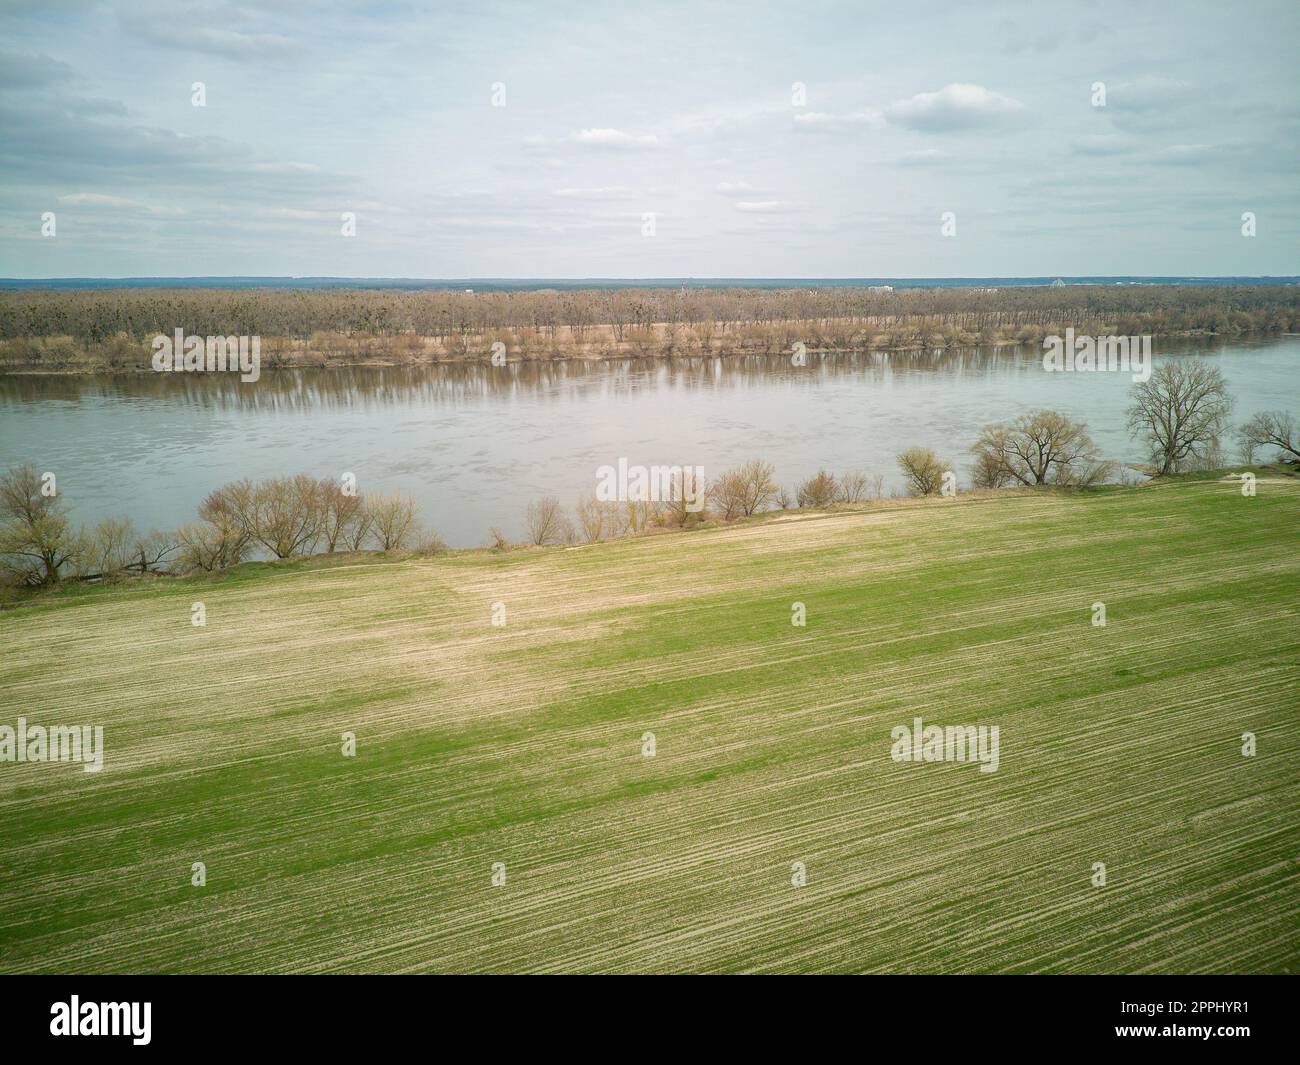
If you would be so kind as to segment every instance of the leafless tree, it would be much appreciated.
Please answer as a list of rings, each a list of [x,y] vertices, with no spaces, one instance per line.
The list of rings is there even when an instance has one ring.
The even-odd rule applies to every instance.
[[[244,559],[252,549],[254,516],[253,498],[254,484],[245,479],[222,486],[210,493],[199,505],[198,515],[202,523],[211,528],[205,533],[197,526],[189,525],[178,531],[182,561],[189,568],[214,569],[236,564]],[[205,560],[211,561],[213,565],[203,565]]]
[[[685,466],[673,472],[668,486],[667,499],[663,500],[659,510],[659,517],[665,524],[682,528],[691,527],[704,519],[708,503],[708,486],[702,477],[697,476],[693,467]]]
[[[602,501],[593,494],[579,499],[575,508],[579,525],[585,538],[590,542],[595,542],[608,537],[620,535],[625,520],[621,505],[616,502]]]
[[[928,496],[937,493],[942,486],[943,476],[948,469],[932,449],[921,447],[911,447],[899,454],[897,460],[900,468],[907,478],[909,491],[913,496]]]
[[[350,545],[354,542],[364,541],[365,529],[357,533],[366,513],[363,497],[355,492],[348,494],[337,481],[326,478],[318,482],[319,501],[321,510],[320,529],[320,541],[325,545],[327,553],[332,553],[340,546],[347,550],[359,549]]]
[[[252,516],[251,531],[254,539],[279,559],[311,553],[321,533],[323,507],[316,480],[304,473],[290,477],[270,479],[256,484],[252,492]]]
[[[1113,465],[1103,461],[1083,422],[1076,422],[1055,411],[1039,410],[1020,416],[1008,425],[987,425],[971,449],[975,462],[975,482],[977,487],[995,487],[1014,482],[1030,486],[1051,484],[1064,485],[1089,485],[1101,482],[1113,472]]]
[[[871,480],[864,472],[850,471],[839,478],[839,492],[838,501],[842,503],[851,504],[863,502],[872,497],[871,492]]]
[[[1161,476],[1189,468],[1218,452],[1233,404],[1221,371],[1208,363],[1193,360],[1166,361],[1154,369],[1149,380],[1136,384],[1128,414],[1128,425],[1132,435],[1140,438],[1149,446],[1154,474]]]
[[[821,470],[816,475],[802,483],[797,489],[797,499],[799,508],[820,509],[827,509],[834,505],[840,495],[840,488],[835,478],[828,472]]]
[[[779,489],[774,477],[774,466],[755,458],[742,466],[738,472],[741,479],[743,493],[741,502],[743,515],[749,516],[770,506],[778,493]]]
[[[57,584],[63,566],[75,563],[79,552],[84,548],[84,540],[71,530],[63,509],[62,496],[42,494],[43,478],[33,466],[24,465],[9,470],[0,477],[0,567],[16,580],[29,585]]]
[[[526,510],[526,523],[530,543],[537,545],[546,545],[570,542],[573,535],[572,527],[558,499],[554,497],[544,497],[528,504]]]
[[[404,547],[416,532],[416,508],[413,500],[406,496],[371,494],[366,497],[365,504],[374,538],[382,551],[398,550]]]
[[[434,530],[426,528],[419,531],[418,537],[415,544],[415,549],[418,553],[428,555],[441,554],[448,551],[448,546],[441,536]]]
[[[974,455],[974,462],[972,474],[972,483],[975,488],[990,489],[1006,487],[1013,479],[1000,458],[990,451],[977,450]]]
[[[87,573],[110,577],[125,571],[131,564],[134,548],[139,539],[137,532],[129,519],[105,518],[98,523],[91,535],[83,566]]]
[[[628,500],[623,504],[624,524],[626,531],[635,535],[642,533],[659,521],[662,510],[662,504],[656,501],[646,500]]]
[[[184,571],[198,570],[213,571],[236,565],[245,559],[252,542],[240,527],[227,522],[218,523],[209,519],[197,523],[189,523],[181,526],[176,533],[179,546],[178,565]]]
[[[1300,459],[1300,442],[1294,416],[1282,410],[1256,413],[1239,430],[1242,454],[1246,463],[1253,463],[1259,450],[1270,446],[1278,448],[1279,459],[1285,457],[1287,453]]]
[[[739,471],[732,470],[725,473],[715,480],[710,490],[710,498],[713,506],[719,517],[726,521],[731,521],[745,514],[746,488],[745,479]]]
[[[128,568],[143,574],[165,570],[169,559],[179,548],[179,539],[176,534],[154,530],[147,534],[136,536],[131,544]]]

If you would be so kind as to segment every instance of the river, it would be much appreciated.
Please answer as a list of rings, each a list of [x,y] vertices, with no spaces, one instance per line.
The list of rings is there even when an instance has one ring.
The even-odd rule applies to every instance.
[[[527,501],[550,494],[568,506],[595,489],[597,467],[618,462],[703,466],[709,478],[754,456],[773,462],[781,483],[790,487],[822,468],[885,474],[887,490],[902,489],[893,455],[910,444],[934,447],[968,481],[968,448],[983,425],[1043,406],[1086,420],[1106,457],[1139,462],[1143,454],[1123,425],[1133,383],[1130,373],[1046,373],[1039,352],[1005,348],[944,353],[814,355],[800,368],[788,356],[441,366],[264,371],[256,384],[217,374],[0,376],[0,468],[24,462],[54,473],[74,519],[91,522],[108,515],[129,516],[141,529],[170,528],[192,519],[203,495],[226,481],[307,472],[323,477],[355,473],[360,491],[409,492],[423,517],[452,546],[480,546],[493,524],[520,538]],[[1299,410],[1300,337],[1227,345],[1155,341],[1156,358],[1203,358],[1221,367],[1235,400],[1235,424],[1261,409]],[[1235,441],[1227,441],[1229,457],[1238,460]]]

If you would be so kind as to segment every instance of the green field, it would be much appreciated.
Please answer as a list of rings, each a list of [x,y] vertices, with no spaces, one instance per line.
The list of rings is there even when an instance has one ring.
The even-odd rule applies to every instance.
[[[1296,972],[1300,965],[1300,635],[1298,628],[1300,481],[1272,476],[1248,499],[1233,484],[1206,479],[1083,494],[1016,494],[911,502],[575,548],[251,567],[222,579],[127,584],[0,613],[0,723],[103,724],[105,766],[0,763],[0,971]],[[891,730],[919,716],[931,724],[998,724],[1001,767],[891,761]],[[194,600],[206,603],[206,628],[189,623]],[[356,757],[340,755],[342,732],[356,733]],[[807,627],[791,626],[793,602],[806,604]],[[191,886],[193,862],[206,863],[207,886]],[[1105,602],[1108,625],[1091,625],[1093,602]],[[491,625],[493,602],[506,604],[506,627]],[[1242,733],[1256,734],[1257,754],[1242,756]],[[1106,886],[1091,884],[1095,862],[1107,866]],[[655,757],[642,756],[644,732],[655,733]],[[806,885],[792,884],[793,862],[806,866]]]

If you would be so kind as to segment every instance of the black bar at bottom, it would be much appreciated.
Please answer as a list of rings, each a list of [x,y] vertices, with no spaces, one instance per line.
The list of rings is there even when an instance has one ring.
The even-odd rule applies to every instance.
[[[483,1040],[480,1051],[490,1056],[520,1040],[535,1050],[558,1040],[576,1049],[591,1040],[608,1054],[659,1044],[663,1052],[786,1037],[812,1050],[827,1035],[851,1029],[867,1046],[885,1037],[915,1048],[1080,1049],[1128,1045],[1182,1055],[1197,1048],[1216,1054],[1262,1051],[1294,1043],[1294,986],[1281,977],[877,977],[833,990],[760,980],[706,994],[661,983],[591,988],[472,984],[417,977],[51,977],[6,977],[1,981],[6,1049],[98,1051],[112,1043],[127,1051],[287,1049],[294,1052],[398,1049],[431,1037],[450,1050],[449,1039]]]

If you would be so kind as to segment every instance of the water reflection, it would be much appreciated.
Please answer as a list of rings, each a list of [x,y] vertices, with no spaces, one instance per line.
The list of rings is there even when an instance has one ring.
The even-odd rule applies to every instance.
[[[809,387],[846,375],[877,382],[898,374],[998,375],[1039,363],[1039,348],[1003,347],[896,352],[808,353],[806,366],[793,367],[790,355],[533,361],[494,366],[486,362],[377,367],[371,366],[263,370],[259,382],[243,383],[235,373],[151,373],[0,376],[0,401],[22,403],[49,401],[75,402],[89,398],[161,399],[200,408],[233,408],[273,411],[395,405],[457,404],[526,395],[599,393],[616,397],[648,386],[678,389],[742,389],[781,378]],[[1220,350],[1223,346],[1181,340],[1160,343],[1156,351],[1167,354]]]
[[[241,408],[267,411],[404,404],[456,403],[563,392],[619,395],[646,386],[692,389],[744,388],[783,376],[811,387],[831,378],[852,375],[878,381],[893,373],[995,373],[1039,357],[1036,352],[1004,348],[901,352],[809,353],[805,367],[793,367],[789,355],[762,355],[510,363],[502,368],[486,363],[385,367],[351,367],[263,370],[260,381],[243,384],[235,374],[206,373],[59,375],[21,375],[0,377],[0,399],[11,402],[76,401],[88,398],[163,399],[203,408]]]

